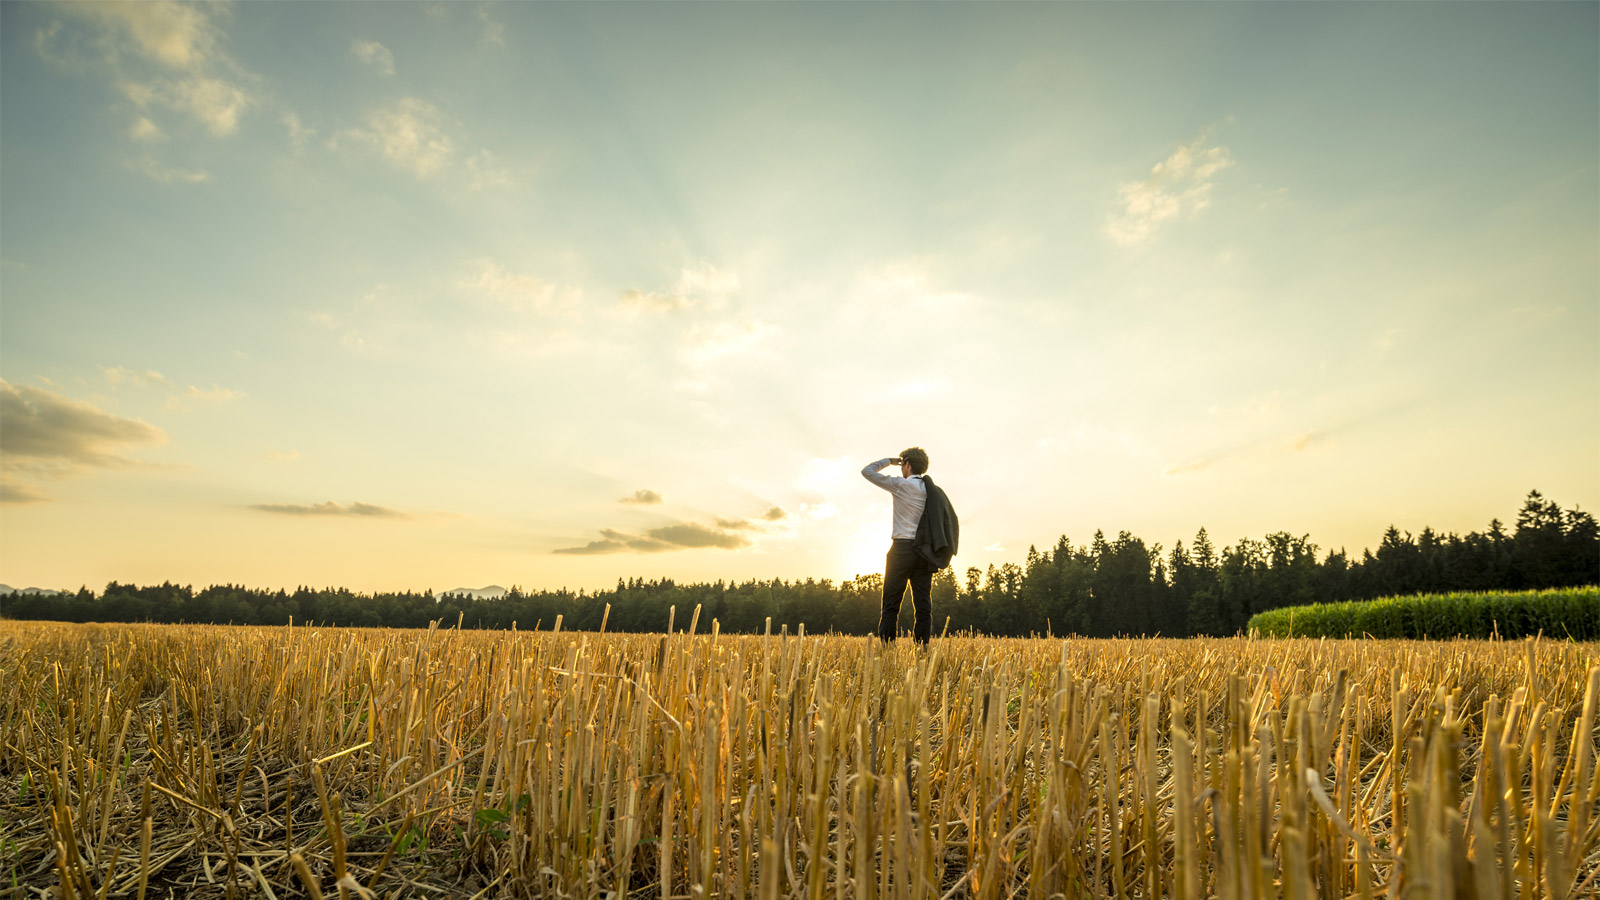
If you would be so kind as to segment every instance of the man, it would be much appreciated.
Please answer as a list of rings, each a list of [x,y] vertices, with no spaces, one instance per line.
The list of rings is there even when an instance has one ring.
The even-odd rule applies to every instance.
[[[925,476],[929,463],[927,452],[912,446],[898,457],[887,458],[868,464],[861,472],[865,478],[893,495],[892,542],[887,554],[878,635],[883,642],[895,641],[900,609],[908,582],[912,591],[914,614],[913,636],[924,647],[931,638],[931,581],[933,572],[948,565],[957,545],[957,519],[944,492]],[[881,469],[897,464],[902,472],[899,477],[882,474]]]

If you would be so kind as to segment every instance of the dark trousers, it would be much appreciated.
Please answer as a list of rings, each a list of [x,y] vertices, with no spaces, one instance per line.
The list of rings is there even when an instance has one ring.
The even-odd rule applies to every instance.
[[[878,635],[884,641],[893,641],[897,636],[899,614],[908,582],[912,592],[914,615],[913,633],[915,640],[927,645],[931,636],[931,588],[932,570],[913,548],[913,542],[908,539],[895,539],[887,555]]]

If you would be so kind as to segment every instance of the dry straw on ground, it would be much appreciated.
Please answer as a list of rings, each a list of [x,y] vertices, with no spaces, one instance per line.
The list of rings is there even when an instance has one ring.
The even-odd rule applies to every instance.
[[[1209,897],[1593,897],[1600,889],[1600,780],[1596,774],[1600,647],[1548,641],[1427,643],[1289,640],[936,640],[931,656],[858,638],[623,635],[178,626],[85,626],[0,622],[0,898],[329,897],[724,897],[796,898]]]

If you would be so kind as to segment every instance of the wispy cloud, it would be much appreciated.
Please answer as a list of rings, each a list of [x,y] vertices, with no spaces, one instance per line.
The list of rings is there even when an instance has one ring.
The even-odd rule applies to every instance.
[[[315,135],[316,131],[303,123],[299,115],[292,111],[283,111],[280,116],[280,120],[287,132],[292,150],[297,154],[303,152],[305,146],[309,139]]]
[[[631,496],[620,498],[619,503],[634,505],[651,505],[663,503],[663,496],[656,491],[645,489],[639,489]]]
[[[553,554],[570,555],[601,555],[622,552],[633,549],[637,552],[651,552],[650,549],[638,548],[630,548],[626,535],[620,535],[616,538],[607,537],[601,540],[592,541],[582,546],[553,549]],[[648,542],[645,546],[657,550],[663,550],[668,548],[659,545],[654,542]],[[611,534],[616,532],[602,532]]]
[[[156,370],[137,370],[120,366],[102,367],[101,370],[107,383],[117,390],[128,389],[158,390],[167,394],[166,409],[186,409],[186,401],[225,402],[239,400],[247,396],[244,392],[214,385],[208,389],[190,385],[181,390],[171,379]]]
[[[207,7],[168,0],[152,0],[152,2],[128,3],[71,4],[62,11],[96,23],[114,33],[117,43],[108,49],[114,52],[132,51],[142,57],[176,71],[194,71],[207,68],[220,56],[219,45],[220,30]]]
[[[222,137],[231,135],[238,131],[240,115],[253,103],[253,99],[240,87],[221,78],[196,76],[169,83],[156,82],[151,89],[151,96],[157,101],[187,113],[204,125],[213,136]]]
[[[876,310],[897,307],[925,316],[942,316],[970,313],[981,305],[981,298],[974,294],[947,287],[940,275],[942,259],[930,256],[917,256],[893,261],[872,268],[861,274],[859,283],[869,309]]]
[[[214,139],[235,136],[247,111],[262,104],[257,87],[260,80],[224,51],[223,23],[231,16],[226,5],[151,0],[137,3],[68,3],[48,8],[61,17],[39,32],[35,44],[41,55],[104,76],[113,90],[127,102],[112,106],[117,115],[134,114],[124,136],[140,151],[126,163],[134,171],[166,184],[201,183],[211,180],[208,172],[171,161],[168,156],[182,152],[182,142],[169,142],[169,135],[182,134],[185,120],[197,124]]]
[[[1184,462],[1167,466],[1162,473],[1167,476],[1179,476],[1192,474],[1226,463],[1298,453],[1326,443],[1329,439],[1395,416],[1421,405],[1424,401],[1418,397],[1376,409],[1365,414],[1348,417],[1322,427],[1289,432],[1282,432],[1244,441],[1205,453]]]
[[[511,271],[493,260],[483,258],[469,261],[466,274],[458,281],[458,287],[469,294],[493,304],[513,311],[529,313],[560,313],[569,317],[574,316],[579,294],[575,289],[563,288],[528,274]]]
[[[373,68],[380,74],[386,76],[391,76],[395,74],[394,56],[392,52],[380,42],[355,39],[351,45],[351,52],[357,59]]]
[[[204,389],[191,385],[186,392],[187,396],[203,400],[220,402],[236,400],[248,396],[243,392],[217,386],[208,389]]]
[[[777,326],[758,320],[742,318],[733,320],[694,325],[684,332],[680,355],[684,362],[696,367],[704,366],[728,357],[745,356],[774,356],[770,344],[778,332]]]
[[[118,92],[141,110],[166,109],[188,115],[218,138],[237,133],[241,115],[257,101],[238,81],[238,66],[218,49],[219,28],[200,5],[153,2],[139,3],[69,4],[71,12],[107,28],[108,61]],[[130,55],[159,63],[162,68],[143,68],[129,62]],[[124,52],[130,46],[136,53]]]
[[[567,555],[594,555],[625,552],[642,553],[656,553],[687,549],[715,548],[720,549],[738,549],[749,545],[749,539],[720,528],[714,528],[691,522],[680,522],[650,529],[642,535],[631,534],[612,529],[601,529],[601,539],[582,546],[555,549],[552,553]]]
[[[465,168],[468,188],[474,191],[511,188],[517,186],[517,179],[495,153],[481,148],[477,153],[465,160]]]
[[[150,156],[144,156],[128,162],[129,168],[154,180],[167,184],[200,184],[210,181],[211,175],[203,170],[169,166]]]
[[[353,502],[346,507],[332,501],[308,505],[290,504],[259,504],[249,505],[250,509],[263,512],[295,516],[329,516],[371,518],[407,518],[406,514],[396,510],[380,506],[358,502]]]
[[[27,504],[47,501],[49,497],[31,485],[13,482],[0,477],[0,504]]]
[[[113,385],[128,385],[138,387],[171,387],[173,383],[161,373],[153,370],[147,370],[139,371],[119,366],[114,367],[101,367],[102,371],[107,382]]]
[[[137,142],[150,142],[166,140],[166,136],[159,127],[154,124],[150,119],[140,115],[129,128],[127,134],[129,138]]]
[[[1228,148],[1221,146],[1207,146],[1210,135],[1203,135],[1179,147],[1169,157],[1155,165],[1146,179],[1121,185],[1116,206],[1106,226],[1106,233],[1115,242],[1124,245],[1136,245],[1147,241],[1164,223],[1191,216],[1206,208],[1210,203],[1217,174],[1234,164]]]
[[[502,47],[506,45],[504,24],[494,19],[490,13],[490,3],[485,3],[475,8],[474,15],[482,26],[481,42],[484,46]]]
[[[741,287],[737,272],[721,269],[705,261],[698,261],[683,267],[674,283],[669,287],[654,291],[631,289],[623,292],[616,311],[624,318],[632,318],[649,313],[664,314],[699,308],[716,308]]]
[[[623,292],[618,305],[618,311],[625,316],[629,317],[648,312],[661,313],[674,312],[690,308],[691,304],[688,298],[675,294],[650,292],[631,289]]]
[[[369,110],[364,117],[365,128],[347,130],[333,141],[336,147],[344,137],[372,147],[391,165],[425,180],[446,168],[455,152],[454,140],[444,131],[445,118],[437,107],[427,101],[413,97],[405,97],[386,106]]]
[[[139,464],[123,454],[134,448],[159,445],[167,439],[162,429],[136,419],[124,418],[104,411],[91,404],[75,400],[48,389],[12,384],[0,379],[0,469],[7,473],[54,477],[68,476],[87,468],[128,468]]]

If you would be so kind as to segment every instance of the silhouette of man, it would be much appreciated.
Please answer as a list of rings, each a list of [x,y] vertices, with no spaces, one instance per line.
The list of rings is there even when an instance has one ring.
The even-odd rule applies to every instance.
[[[885,642],[895,641],[899,614],[907,584],[911,586],[914,614],[913,637],[925,647],[931,638],[931,581],[933,572],[947,565],[956,548],[956,518],[943,491],[925,477],[929,465],[928,454],[920,447],[905,449],[898,457],[882,459],[867,465],[861,472],[865,479],[893,494],[892,541],[886,560],[878,636]],[[881,469],[898,464],[901,473],[899,477],[882,474]]]

